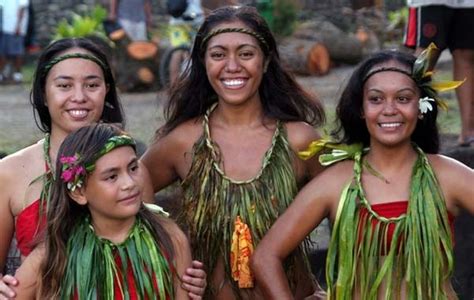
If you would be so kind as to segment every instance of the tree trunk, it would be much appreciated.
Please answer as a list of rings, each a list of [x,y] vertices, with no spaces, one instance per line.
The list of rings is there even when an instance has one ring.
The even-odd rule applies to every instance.
[[[159,86],[158,74],[159,66],[159,59],[160,49],[156,43],[145,41],[131,41],[123,30],[118,30],[109,34],[109,38],[115,42],[115,46],[113,60],[113,66],[115,73],[117,87],[123,92],[132,92],[148,90],[158,90]]]
[[[323,43],[302,39],[297,39],[290,37],[282,41],[279,47],[280,56],[286,68],[295,73],[303,75],[324,75],[329,71],[330,65],[330,58],[326,47]]]

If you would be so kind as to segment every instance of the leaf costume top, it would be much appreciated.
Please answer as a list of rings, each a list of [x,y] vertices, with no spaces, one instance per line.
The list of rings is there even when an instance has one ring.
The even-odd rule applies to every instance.
[[[139,299],[157,299],[164,300],[173,299],[174,295],[173,276],[173,266],[151,232],[151,225],[138,216],[128,236],[124,242],[117,244],[97,236],[90,222],[90,217],[83,217],[73,229],[67,243],[67,263],[61,285],[61,299],[122,299],[126,300]]]
[[[253,277],[248,266],[249,258],[254,248],[260,241],[281,213],[287,208],[297,192],[297,183],[293,167],[293,162],[296,156],[290,147],[283,124],[278,122],[273,136],[271,145],[264,155],[261,168],[256,176],[248,180],[238,181],[227,177],[222,169],[222,159],[218,146],[211,140],[209,125],[209,116],[214,106],[207,111],[203,119],[203,134],[194,145],[192,166],[189,173],[182,183],[184,194],[183,210],[179,217],[179,223],[185,225],[189,233],[194,258],[203,262],[210,276],[215,268],[217,262],[221,257],[224,262],[226,280],[232,285],[235,295],[239,298],[245,292],[242,288],[253,288]],[[300,248],[288,258],[285,265],[291,286],[295,287],[297,281],[296,262],[301,263],[303,276],[311,274],[304,251]],[[206,296],[210,296],[217,292],[207,289]]]
[[[328,252],[326,271],[329,299],[352,299],[355,292],[359,294],[365,299],[378,299],[379,288],[384,284],[383,299],[399,299],[402,284],[406,284],[406,299],[448,299],[444,284],[449,280],[453,267],[453,248],[451,230],[445,201],[438,182],[426,155],[415,145],[418,156],[413,168],[408,206],[405,214],[391,218],[380,216],[367,201],[361,182],[362,169],[364,165],[361,151],[354,155],[354,180],[343,189],[340,200]],[[390,243],[387,241],[392,234]]]

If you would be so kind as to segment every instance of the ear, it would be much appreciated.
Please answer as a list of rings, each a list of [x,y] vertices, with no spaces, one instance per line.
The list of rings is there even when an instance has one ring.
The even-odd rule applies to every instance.
[[[77,188],[73,191],[69,191],[69,195],[73,200],[74,201],[80,205],[85,205],[88,203],[87,199],[85,195],[85,188],[83,187],[79,187],[81,188]]]

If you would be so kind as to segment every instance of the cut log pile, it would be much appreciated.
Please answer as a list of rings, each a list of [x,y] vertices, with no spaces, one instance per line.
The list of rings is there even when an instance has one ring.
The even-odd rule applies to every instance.
[[[119,89],[123,92],[134,92],[148,90],[157,90],[159,87],[158,75],[160,54],[164,53],[164,49],[160,49],[157,43],[150,41],[131,41],[123,29],[119,29],[109,34],[109,37],[115,44],[114,54],[112,60],[113,68],[115,72],[116,84]]]
[[[315,15],[310,19],[300,24],[296,28],[291,36],[284,39],[280,42],[279,50],[283,63],[293,72],[300,75],[323,75],[329,72],[331,66],[339,64],[355,64],[359,62],[367,55],[380,50],[381,46],[380,39],[374,31],[365,26],[363,22],[358,22],[356,26],[349,27],[339,26],[328,17],[320,15]],[[358,19],[360,15],[367,16],[360,11],[352,11],[354,15],[351,19]],[[375,21],[372,19],[379,19],[379,14],[376,18],[367,18],[365,22],[369,21],[371,26]],[[348,13],[347,9],[344,13]]]

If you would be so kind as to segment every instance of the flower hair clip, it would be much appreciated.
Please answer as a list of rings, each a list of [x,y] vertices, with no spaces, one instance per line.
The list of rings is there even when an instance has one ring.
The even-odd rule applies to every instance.
[[[428,112],[433,110],[433,107],[431,103],[429,102],[433,102],[436,103],[435,99],[429,97],[419,98],[419,109],[421,114],[424,114]]]
[[[85,168],[81,165],[77,164],[80,155],[76,153],[75,155],[71,156],[61,156],[60,161],[62,164],[62,169],[61,178],[67,185],[68,190],[73,191],[77,188],[82,187],[84,179],[86,172]]]

